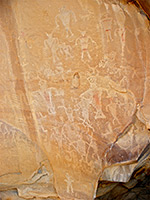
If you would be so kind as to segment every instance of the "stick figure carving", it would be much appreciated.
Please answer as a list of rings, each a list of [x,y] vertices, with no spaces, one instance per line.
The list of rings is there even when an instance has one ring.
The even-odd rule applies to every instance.
[[[44,50],[47,50],[49,47],[51,50],[53,62],[54,64],[59,62],[58,51],[59,49],[60,51],[60,47],[58,38],[54,38],[52,35],[52,33],[50,34],[45,34],[49,37],[45,40],[44,41]]]
[[[57,27],[59,27],[59,22],[60,20],[65,29],[66,33],[66,37],[73,36],[73,34],[71,30],[70,25],[71,20],[72,18],[75,23],[77,20],[75,15],[74,12],[73,12],[69,10],[68,11],[64,5],[61,9],[60,7],[59,13],[55,18],[55,22]]]
[[[107,42],[109,42],[113,41],[111,34],[112,23],[112,19],[107,13],[104,15],[103,16],[100,21],[100,22],[102,25],[104,32],[106,35]]]
[[[70,105],[66,107],[65,105],[64,98],[62,101],[62,105],[61,105],[57,108],[63,108],[64,109],[66,114],[69,121],[72,122],[74,121],[73,110]]]
[[[75,181],[68,175],[70,174],[66,173],[66,177],[65,181],[67,184],[67,193],[71,193],[69,192],[74,193],[72,183]]]
[[[37,112],[36,115],[37,120],[40,127],[40,129],[42,132],[47,133],[47,130],[43,127],[42,122],[42,121],[46,119],[46,114],[44,117],[41,112]]]
[[[117,36],[118,35],[121,41],[121,44],[124,45],[126,44],[124,44],[125,42],[125,33],[126,31],[124,27],[119,27],[121,28],[117,28],[115,31],[115,36]]]
[[[115,120],[118,124],[120,124],[119,120],[117,116],[117,106],[115,102],[113,102],[113,98],[110,98],[110,102],[106,107],[106,111],[111,113],[111,114],[113,117],[113,122],[112,120],[113,124],[115,124]]]

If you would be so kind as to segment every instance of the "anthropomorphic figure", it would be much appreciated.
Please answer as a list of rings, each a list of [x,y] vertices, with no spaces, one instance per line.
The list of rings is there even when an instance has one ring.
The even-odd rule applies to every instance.
[[[76,17],[74,13],[75,12],[73,12],[69,10],[68,11],[64,5],[62,8],[61,7],[59,13],[55,18],[55,22],[57,27],[59,27],[59,21],[61,22],[65,29],[66,33],[66,37],[70,37],[74,35],[73,34],[71,30],[70,25],[71,19],[73,19],[75,23],[77,21]]]
[[[115,35],[118,35],[120,39],[122,45],[126,45],[124,44],[125,42],[125,33],[126,31],[124,27],[119,27],[121,28],[117,28],[115,32]]]
[[[60,49],[59,41],[58,38],[54,38],[52,35],[52,32],[51,34],[47,34],[48,38],[44,41],[44,50],[47,50],[49,47],[51,50],[53,62],[55,64],[59,62],[58,52]]]
[[[110,102],[106,107],[106,111],[111,113],[111,114],[113,118],[113,122],[112,120],[113,124],[115,124],[115,120],[118,124],[120,124],[119,120],[117,116],[117,104],[112,100],[114,99],[110,98]]]
[[[113,40],[111,35],[112,23],[112,18],[108,16],[110,15],[106,14],[101,18],[100,22],[102,25],[104,32],[106,35],[107,42],[109,42]]]
[[[72,183],[75,181],[68,175],[70,174],[66,173],[66,177],[65,181],[67,184],[67,193],[71,193],[69,192],[74,193]]]
[[[91,42],[95,44],[97,43],[93,40],[92,39],[91,37],[86,35],[86,31],[81,31],[81,36],[76,39],[75,45],[77,45],[79,41],[81,48],[81,60],[84,60],[85,59],[85,55],[89,60],[92,60],[91,56],[89,52],[88,45],[89,47],[89,42]]]
[[[40,130],[45,133],[47,133],[47,130],[43,127],[42,122],[43,121],[46,119],[46,114],[44,117],[43,114],[41,112],[37,112],[36,115],[37,120],[40,127]]]

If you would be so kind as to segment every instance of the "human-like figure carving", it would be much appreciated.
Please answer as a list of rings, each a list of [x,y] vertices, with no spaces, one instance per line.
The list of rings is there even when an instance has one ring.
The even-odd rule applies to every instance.
[[[45,133],[47,133],[47,130],[43,127],[42,122],[42,121],[46,119],[46,114],[44,117],[41,112],[37,112],[36,115],[36,117],[38,121],[39,127],[40,125],[40,130]]]
[[[43,90],[42,93],[41,93],[44,99],[46,104],[48,107],[48,113],[54,115],[56,114],[55,106],[52,99],[52,93],[51,89],[46,89],[48,90]]]
[[[48,111],[49,113],[50,114],[55,115],[56,113],[55,106],[52,100],[52,94],[51,90],[50,90],[46,92],[45,91],[44,96],[48,103],[49,107]]]
[[[81,108],[81,112],[82,118],[79,119],[82,120],[84,125],[89,125],[90,127],[89,113],[90,100],[83,97],[79,103],[78,104],[80,110]]]
[[[92,60],[91,56],[89,52],[88,45],[89,47],[89,42],[93,42],[91,43],[95,44],[97,43],[93,40],[92,39],[91,37],[86,35],[86,31],[79,31],[81,32],[81,36],[76,39],[75,45],[77,45],[79,41],[81,48],[81,60],[84,61],[85,57],[85,56],[89,59],[87,60]]]
[[[120,123],[117,117],[117,105],[114,101],[113,103],[113,99],[111,97],[110,99],[110,105],[109,103],[106,107],[106,111],[110,111],[113,118],[113,121],[112,121],[114,125],[115,121],[119,124],[120,124]]]
[[[91,76],[91,77],[88,78],[88,80],[90,84],[90,88],[86,91],[80,95],[81,100],[78,104],[80,109],[81,109],[83,120],[83,124],[87,125],[91,128],[90,122],[89,119],[89,110],[91,104],[96,110],[95,115],[95,119],[102,118],[106,118],[106,117],[103,112],[102,109],[101,97],[102,93],[103,90],[99,89],[97,91],[97,88],[96,77]]]
[[[115,31],[115,35],[117,36],[118,35],[120,39],[122,45],[124,45],[125,41],[125,33],[126,31],[124,27],[119,27],[121,28],[117,28]]]
[[[70,105],[67,107],[66,108],[65,103],[63,99],[62,101],[62,105],[58,106],[58,108],[63,108],[64,109],[69,121],[72,122],[74,121],[73,110]]]
[[[55,63],[59,63],[58,51],[60,50],[60,47],[58,38],[54,38],[52,35],[52,33],[50,34],[45,34],[49,37],[45,40],[44,41],[44,50],[48,50],[49,47],[51,50],[53,61],[54,65]]]
[[[112,19],[107,13],[101,18],[100,23],[101,23],[105,34],[106,34],[107,42],[109,42],[113,41],[111,33],[112,25]]]
[[[60,7],[59,13],[55,18],[56,27],[59,27],[59,22],[60,20],[65,29],[66,33],[66,37],[70,37],[74,35],[73,34],[71,30],[70,25],[71,20],[72,18],[75,23],[77,20],[75,15],[73,11],[67,10],[65,6],[64,5],[61,9]]]
[[[74,193],[72,183],[75,181],[68,175],[70,174],[66,173],[66,177],[65,181],[67,184],[67,193],[71,193],[69,192]]]
[[[45,80],[40,80],[39,84],[40,86],[40,90],[35,92],[34,93],[35,98],[37,96],[37,99],[33,101],[36,103],[37,106],[37,102],[39,104],[38,100],[39,101],[38,97],[39,98],[41,98],[43,100],[42,104],[45,104],[47,108],[47,110],[50,116],[51,115],[56,115],[56,108],[52,98],[52,91],[55,91],[55,88],[47,88],[47,84]]]

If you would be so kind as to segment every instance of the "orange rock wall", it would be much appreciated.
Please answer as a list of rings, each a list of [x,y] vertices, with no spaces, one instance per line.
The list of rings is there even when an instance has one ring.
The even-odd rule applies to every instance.
[[[63,0],[20,0],[0,0],[0,65],[1,69],[0,80],[0,191],[16,188],[17,192],[12,198],[59,198],[63,200],[76,200],[80,199],[90,200],[95,197],[98,179],[126,182],[130,177],[137,163],[138,158],[149,141],[150,115],[150,62],[149,51],[150,35],[147,18],[139,13],[136,7],[115,1],[99,0],[75,0],[71,1]],[[7,196],[0,192],[0,197]]]

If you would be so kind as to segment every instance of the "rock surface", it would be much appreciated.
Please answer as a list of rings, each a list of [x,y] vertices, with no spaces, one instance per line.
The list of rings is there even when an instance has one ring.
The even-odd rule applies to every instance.
[[[119,199],[128,200],[149,200],[150,198],[150,156],[148,156],[146,161],[144,165],[144,162],[141,168],[136,169],[131,178],[127,183],[112,183],[107,181],[103,181],[99,182],[98,188],[96,196],[97,196],[96,200],[121,200]]]
[[[10,199],[43,199],[41,198],[68,200],[91,200],[95,198],[98,182],[100,180],[120,182],[127,182],[137,167],[147,159],[147,150],[143,153],[150,140],[150,58],[150,33],[148,29],[148,21],[145,15],[141,15],[136,7],[117,0],[77,0],[71,1],[63,0],[0,0],[0,65],[1,69],[0,78],[0,189],[0,196],[1,200]],[[122,194],[126,193],[127,187],[122,189]]]

